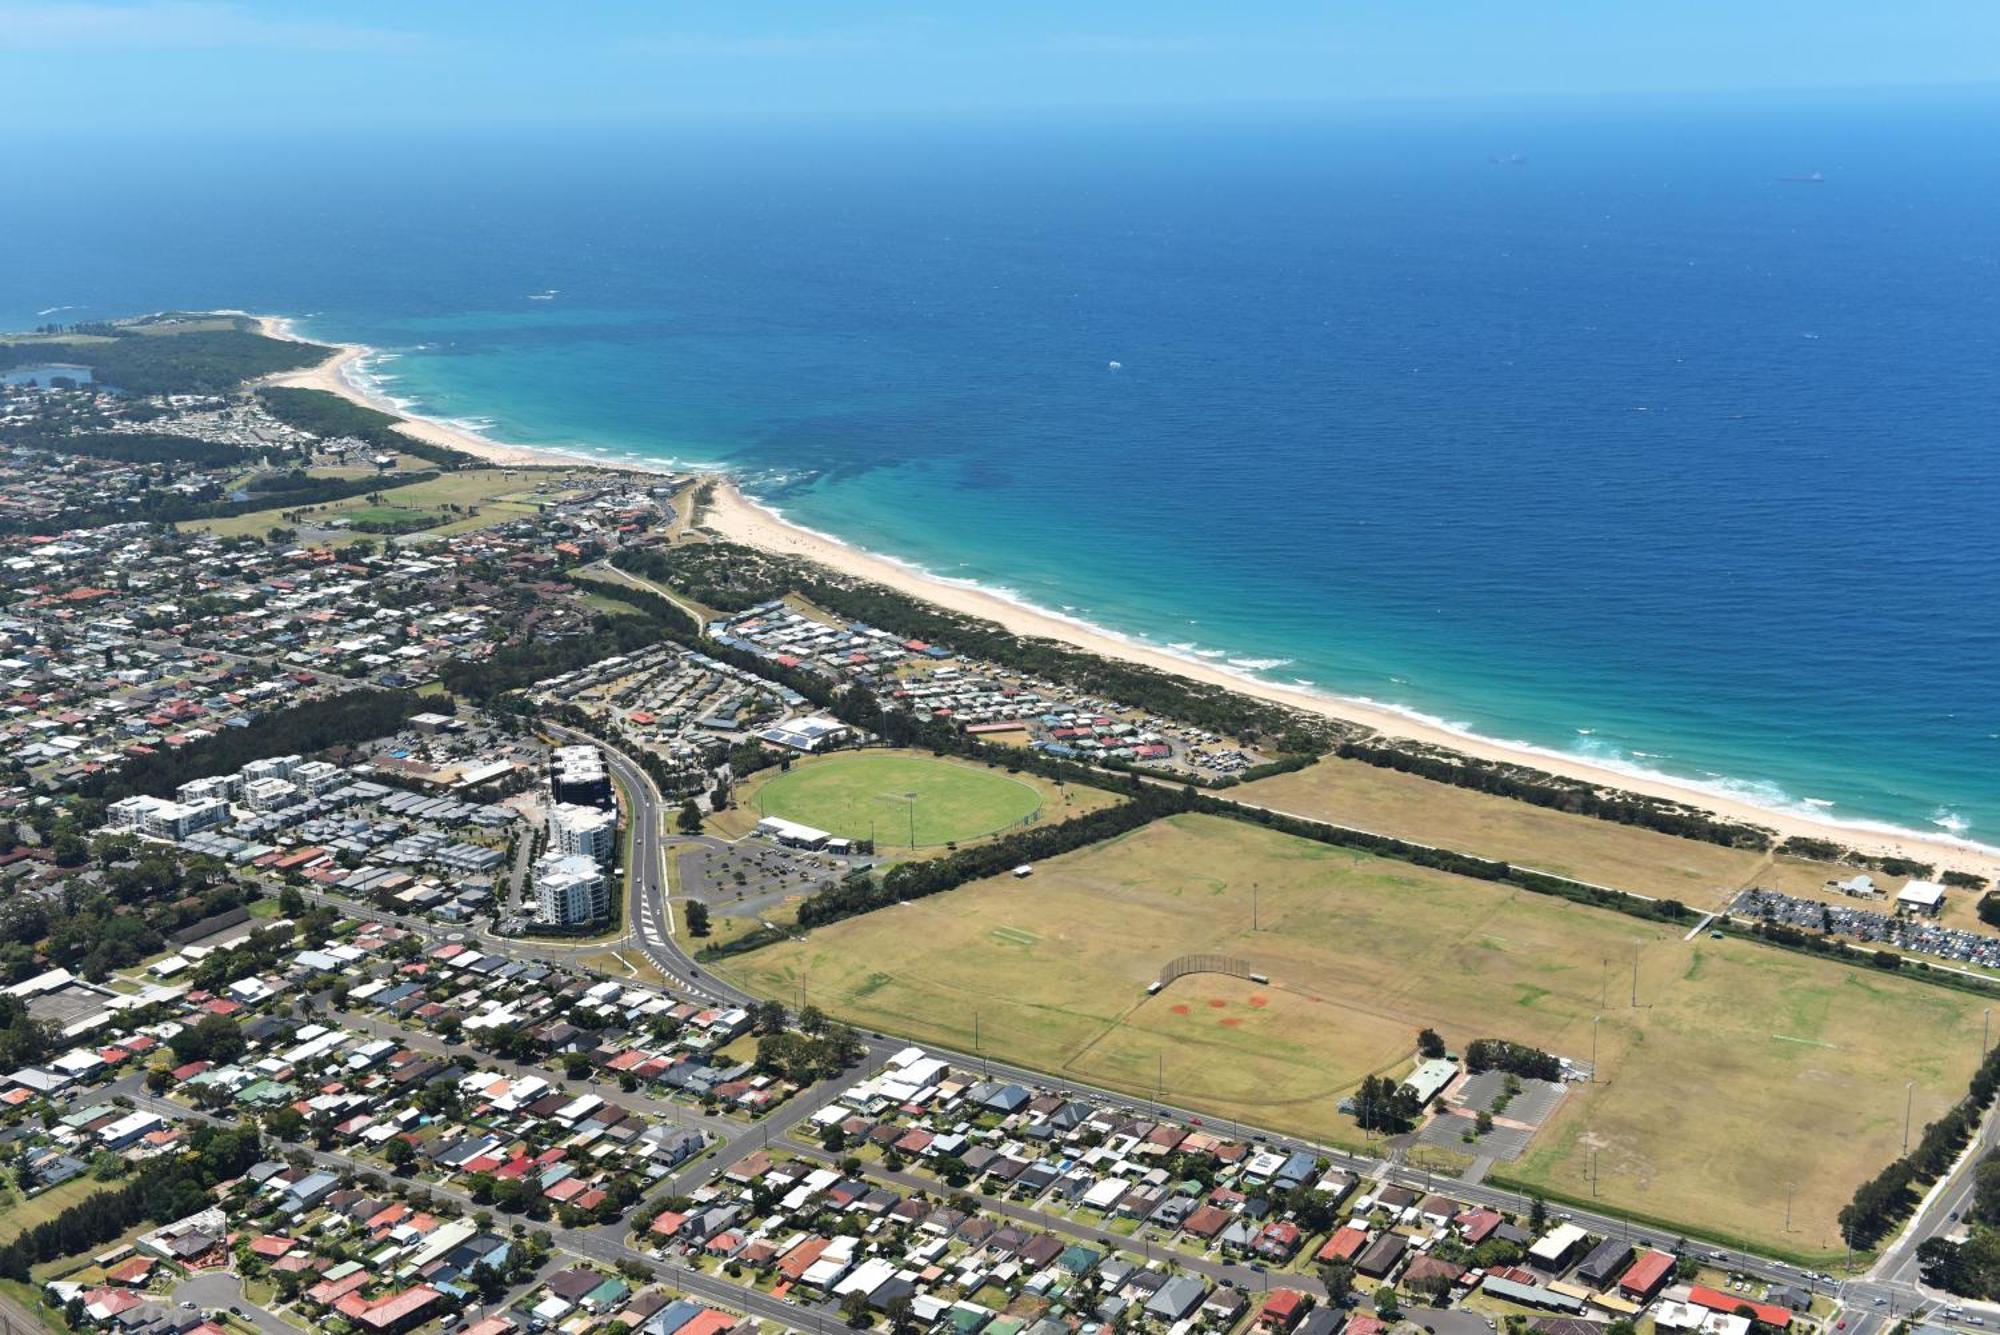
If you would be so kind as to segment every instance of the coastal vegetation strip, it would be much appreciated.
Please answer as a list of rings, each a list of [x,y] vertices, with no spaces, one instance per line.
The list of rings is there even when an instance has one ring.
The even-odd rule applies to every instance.
[[[405,419],[323,390],[289,386],[265,386],[258,389],[257,397],[273,416],[291,426],[328,438],[355,438],[382,452],[411,454],[444,468],[470,467],[479,463],[470,454],[415,437],[400,429]]]
[[[61,363],[89,367],[94,380],[130,395],[194,394],[217,395],[233,392],[249,379],[302,369],[323,361],[333,350],[320,345],[268,338],[246,317],[167,315],[143,321],[82,325],[27,337],[11,336],[0,340],[0,372],[21,366]]]
[[[708,607],[734,612],[795,594],[844,619],[897,628],[898,632],[1026,674],[1061,681],[1081,691],[1106,696],[1133,707],[1231,735],[1269,736],[1281,753],[1315,755],[1329,747],[1340,730],[1269,702],[1139,665],[1114,661],[1053,640],[1023,638],[983,619],[966,616],[882,586],[842,577],[818,566],[725,541],[620,552],[612,561],[616,567],[673,587]]]

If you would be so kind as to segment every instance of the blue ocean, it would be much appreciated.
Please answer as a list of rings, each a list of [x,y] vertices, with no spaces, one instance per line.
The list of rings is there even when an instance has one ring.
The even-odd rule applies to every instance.
[[[1483,734],[1678,776],[1769,804],[2000,843],[2000,374],[2000,102],[1985,94],[1430,107],[1252,113],[1195,125],[1157,116],[936,125],[698,126],[474,139],[39,144],[8,190],[0,321],[10,328],[172,307],[236,307],[301,315],[305,332],[384,348],[380,387],[418,412],[478,425],[503,440],[728,466],[793,520],[925,568],[1274,680],[1388,703]]]

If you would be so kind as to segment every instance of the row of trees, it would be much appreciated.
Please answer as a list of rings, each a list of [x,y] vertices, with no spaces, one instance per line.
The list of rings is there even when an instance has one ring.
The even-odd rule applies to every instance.
[[[1529,1046],[1496,1038],[1474,1040],[1466,1048],[1465,1059],[1468,1070],[1475,1074],[1495,1069],[1525,1078],[1555,1081],[1561,1079],[1561,1063],[1555,1056]]]
[[[1920,1191],[1945,1173],[1965,1147],[2000,1087],[2000,1047],[1986,1056],[1972,1078],[1968,1092],[1944,1116],[1925,1126],[1917,1145],[1860,1186],[1849,1204],[1843,1207],[1837,1219],[1845,1241],[1856,1249],[1867,1249],[1886,1236],[1914,1211]]]
[[[260,453],[233,444],[159,432],[71,431],[59,423],[51,423],[48,429],[19,425],[9,427],[8,444],[54,453],[83,456],[129,463],[183,463],[207,466],[245,465],[256,461]]]
[[[1771,846],[1768,832],[1745,824],[1718,819],[1674,803],[1567,780],[1519,766],[1498,763],[1458,754],[1427,754],[1374,741],[1353,740],[1340,745],[1337,752],[1341,757],[1455,786],[1506,797],[1544,807],[1727,846],[1763,850]]]
[[[1124,803],[1081,815],[1059,823],[1026,830],[941,857],[896,864],[878,879],[872,874],[857,875],[806,898],[799,906],[797,920],[802,927],[818,926],[897,903],[927,897],[979,879],[1001,874],[1016,866],[1062,854],[1130,832],[1162,816],[1187,809],[1185,799],[1173,790],[1147,789]]]
[[[612,561],[618,567],[678,588],[706,605],[735,612],[793,591],[836,614],[942,644],[1025,674],[1063,682],[1085,693],[1113,698],[1141,709],[1242,739],[1272,738],[1281,751],[1316,754],[1325,751],[1334,730],[1265,701],[1140,665],[1110,660],[1056,641],[1020,636],[996,623],[958,613],[873,583],[827,579],[820,568],[729,543],[713,543],[620,552]]]
[[[327,391],[292,387],[267,387],[257,390],[259,400],[271,415],[288,424],[322,438],[353,437],[382,452],[411,454],[446,468],[457,468],[478,461],[461,451],[421,441],[395,429],[404,420],[391,414],[361,405]]]
[[[1990,1300],[2000,1298],[2000,1152],[1988,1152],[1975,1169],[1975,1189],[1972,1204],[1966,1215],[1971,1234],[1964,1243],[1954,1242],[1939,1234],[1922,1243],[1917,1252],[1925,1282],[1958,1295]]]
[[[93,795],[116,798],[132,794],[166,795],[193,779],[234,772],[252,761],[278,755],[313,752],[385,736],[399,730],[412,715],[428,711],[451,712],[450,700],[423,697],[412,691],[364,688],[288,706],[258,720],[254,728],[220,729],[215,735],[175,750],[134,758],[115,774],[98,779]]]
[[[0,1250],[0,1277],[27,1282],[34,1264],[87,1251],[117,1237],[141,1222],[166,1223],[205,1208],[216,1184],[239,1177],[263,1157],[261,1137],[253,1130],[200,1124],[191,1129],[186,1153],[145,1160],[126,1184],[91,1194],[51,1219],[23,1231]]]
[[[94,528],[116,523],[166,524],[232,517],[272,508],[273,498],[255,494],[242,499],[228,499],[219,483],[211,483],[193,492],[167,489],[164,485],[151,486],[136,501],[78,506],[50,514],[8,518],[0,523],[0,532],[54,533],[76,528]],[[285,494],[280,503],[297,506],[322,504],[366,493],[379,487],[379,481],[370,478],[311,478],[310,485]],[[404,475],[407,482],[421,481],[437,476],[435,472]],[[171,467],[162,465],[162,472],[171,473]],[[154,479],[163,484],[169,477]]]
[[[936,893],[1129,832],[1166,815],[1194,812],[1239,820],[1323,844],[1351,848],[1473,878],[1515,885],[1534,893],[1560,897],[1643,918],[1671,922],[1685,921],[1692,912],[1677,900],[1654,900],[1513,867],[1507,863],[1246,806],[1189,787],[1175,788],[1134,779],[1127,802],[1054,825],[1023,831],[942,858],[898,864],[879,879],[871,875],[856,876],[807,898],[799,908],[798,923],[807,928]]]

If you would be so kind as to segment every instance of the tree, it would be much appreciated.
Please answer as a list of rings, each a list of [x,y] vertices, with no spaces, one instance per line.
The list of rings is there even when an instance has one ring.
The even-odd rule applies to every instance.
[[[709,937],[711,930],[710,911],[704,903],[691,899],[686,902],[685,912],[690,935],[697,938]]]
[[[695,802],[691,798],[683,802],[678,815],[677,824],[680,833],[687,835],[699,834],[702,829],[702,816]]]
[[[1546,1202],[1537,1196],[1531,1201],[1529,1219],[1529,1231],[1538,1237],[1546,1230],[1548,1217]]]
[[[1975,1218],[1986,1224],[2000,1224],[2000,1152],[1985,1156],[1975,1170],[1975,1191],[1972,1209]]]
[[[1391,1133],[1407,1130],[1420,1110],[1414,1093],[1398,1082],[1385,1076],[1371,1075],[1364,1078],[1353,1102],[1357,1122],[1364,1130]]]
[[[204,1060],[219,1064],[232,1062],[246,1050],[247,1044],[236,1024],[225,1016],[209,1015],[192,1027],[183,1029],[170,1040],[170,1045],[176,1057],[185,1062]]]
[[[405,1171],[415,1158],[415,1151],[409,1141],[400,1136],[393,1136],[384,1144],[383,1153],[385,1160],[400,1173]]]
[[[1329,1303],[1341,1306],[1353,1291],[1355,1273],[1352,1264],[1342,1259],[1335,1259],[1322,1264],[1319,1269],[1320,1278],[1325,1287]]]
[[[871,1321],[868,1294],[859,1290],[854,1290],[845,1295],[841,1303],[841,1311],[848,1326],[855,1329],[867,1328]]]
[[[1426,1059],[1440,1059],[1446,1055],[1447,1049],[1443,1039],[1434,1029],[1426,1027],[1420,1031],[1417,1041],[1419,1054]]]
[[[784,1030],[786,1022],[786,1013],[783,1003],[774,999],[766,999],[756,1003],[752,1011],[754,1029],[765,1035],[780,1033]]]
[[[265,1119],[266,1129],[282,1140],[295,1143],[303,1138],[307,1128],[304,1116],[293,1107],[285,1106],[274,1110]]]

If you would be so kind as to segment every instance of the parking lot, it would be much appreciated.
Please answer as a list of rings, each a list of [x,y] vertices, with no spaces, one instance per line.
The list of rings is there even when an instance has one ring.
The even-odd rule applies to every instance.
[[[1740,893],[1727,911],[1733,915],[1779,923],[1806,931],[1841,937],[1857,943],[1890,947],[1974,967],[2000,968],[2000,939],[1939,925],[1928,919],[1898,917],[1862,909],[1789,896],[1753,887]]]

